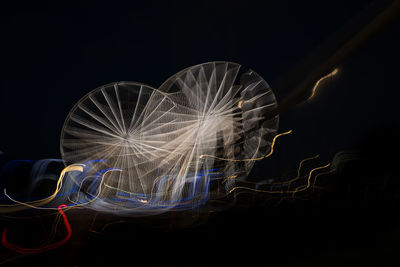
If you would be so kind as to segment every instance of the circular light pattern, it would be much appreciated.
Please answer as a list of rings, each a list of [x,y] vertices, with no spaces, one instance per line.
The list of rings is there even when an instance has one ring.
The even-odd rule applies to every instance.
[[[95,160],[101,160],[101,167],[96,168],[92,175],[81,181],[80,188],[90,196],[126,209],[133,207],[143,207],[148,209],[198,205],[204,203],[211,196],[216,197],[222,188],[211,185],[213,181],[221,181],[229,177],[245,177],[250,171],[254,163],[253,159],[267,154],[278,127],[278,116],[266,121],[265,116],[277,106],[273,92],[265,81],[257,74],[250,70],[240,74],[240,65],[228,62],[211,62],[188,68],[174,75],[157,89],[139,83],[129,82],[118,82],[99,87],[82,98],[71,110],[64,124],[61,136],[61,151],[63,159],[68,163],[82,163]],[[234,179],[230,179],[225,185],[225,190],[232,186]],[[96,171],[101,169],[102,173]]]

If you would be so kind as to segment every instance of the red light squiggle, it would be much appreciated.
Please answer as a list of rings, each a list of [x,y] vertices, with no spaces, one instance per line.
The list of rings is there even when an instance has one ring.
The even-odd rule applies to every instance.
[[[63,245],[69,240],[72,234],[72,230],[66,215],[65,214],[62,209],[67,207],[65,204],[58,206],[58,210],[61,215],[63,218],[65,226],[67,230],[67,234],[65,238],[62,240],[56,243],[39,248],[24,248],[20,247],[8,242],[7,239],[7,235],[8,229],[6,228],[3,230],[2,235],[2,243],[5,247],[15,251],[21,254],[26,254],[39,253],[54,249]]]

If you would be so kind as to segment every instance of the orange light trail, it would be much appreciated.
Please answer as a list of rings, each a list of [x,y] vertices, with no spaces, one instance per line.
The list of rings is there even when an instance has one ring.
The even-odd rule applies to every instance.
[[[338,72],[338,68],[335,68],[333,71],[326,75],[322,77],[317,81],[313,87],[312,92],[310,96],[307,100],[308,101],[314,97],[317,90],[321,83],[322,82],[327,79],[337,74]]]
[[[209,157],[213,158],[226,161],[238,162],[249,161],[256,161],[261,160],[268,157],[272,155],[274,151],[274,146],[276,142],[276,139],[281,136],[290,134],[294,131],[290,130],[289,131],[278,134],[273,138],[270,148],[270,152],[264,156],[256,158],[242,159],[233,159],[217,157],[218,156],[204,154],[199,157],[202,158]]]
[[[18,203],[16,204],[12,204],[0,205],[0,213],[5,213],[17,211],[25,209],[27,207],[36,208],[40,206],[42,206],[48,203],[54,199],[57,195],[61,189],[63,180],[67,172],[76,171],[83,172],[83,164],[74,164],[69,166],[68,166],[62,170],[62,171],[57,182],[56,188],[53,194],[43,199],[39,200],[26,202],[22,202],[15,200],[8,196],[7,192],[6,194],[6,189],[4,189],[4,193],[8,198],[14,202]],[[52,208],[41,208],[44,209],[54,209]]]
[[[250,190],[251,191],[263,193],[277,194],[281,194],[292,193],[294,194],[305,190],[311,187],[311,182],[312,174],[316,171],[322,169],[324,169],[330,167],[331,164],[330,163],[323,166],[317,167],[311,170],[309,173],[307,180],[307,185],[301,186],[298,187],[293,190],[281,190],[277,191],[271,190],[264,190],[252,188],[244,186],[238,186],[231,189],[228,193],[229,194],[238,189]]]

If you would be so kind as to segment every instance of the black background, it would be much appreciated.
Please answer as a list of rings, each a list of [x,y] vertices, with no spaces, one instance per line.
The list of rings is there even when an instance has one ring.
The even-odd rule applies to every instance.
[[[76,5],[61,4],[57,1],[3,4],[0,9],[0,56],[1,60],[0,89],[0,140],[1,160],[59,158],[59,138],[63,122],[72,106],[85,94],[98,86],[115,81],[138,81],[157,87],[167,78],[185,67],[209,61],[222,60],[237,62],[256,71],[274,88],[280,78],[299,62],[313,52],[326,39],[344,27],[374,1],[354,1],[144,1],[121,4],[98,2],[82,2]],[[201,226],[189,229],[155,230],[130,223],[130,228],[113,229],[114,233],[127,231],[128,241],[115,237],[77,237],[63,250],[59,249],[43,255],[27,256],[7,263],[19,264],[31,262],[52,263],[64,259],[65,265],[91,265],[104,260],[129,260],[130,265],[158,263],[185,266],[196,265],[205,266],[212,262],[220,265],[269,266],[311,266],[383,264],[395,264],[399,252],[400,230],[398,223],[397,192],[381,189],[379,197],[369,198],[364,195],[366,186],[379,188],[387,175],[398,178],[399,129],[400,125],[398,76],[399,72],[400,22],[398,20],[384,29],[339,66],[339,74],[321,87],[314,101],[280,115],[280,131],[294,130],[293,134],[282,138],[277,147],[277,153],[270,159],[257,163],[250,178],[256,180],[278,177],[288,170],[293,170],[301,159],[320,153],[320,163],[330,162],[336,153],[345,150],[358,150],[364,160],[349,167],[342,173],[330,177],[333,190],[317,198],[312,194],[308,201],[293,201],[289,204],[257,205],[220,214]],[[358,181],[358,194],[348,190],[351,179]],[[278,89],[275,93],[279,102],[289,93]],[[4,259],[13,257],[12,252],[4,252]]]

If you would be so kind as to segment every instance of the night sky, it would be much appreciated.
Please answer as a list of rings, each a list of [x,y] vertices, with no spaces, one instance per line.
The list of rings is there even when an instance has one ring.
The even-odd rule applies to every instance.
[[[338,31],[346,31],[349,24],[366,9],[380,9],[386,1],[347,0],[327,1],[243,1],[224,0],[220,1],[130,1],[124,4],[81,1],[78,5],[62,4],[57,1],[0,4],[0,69],[0,116],[1,121],[0,142],[0,162],[16,159],[29,159],[60,158],[59,139],[64,121],[73,105],[83,96],[98,86],[117,81],[137,81],[157,88],[170,76],[187,67],[211,61],[232,61],[254,70],[270,84],[279,102],[292,92],[290,88],[280,89],[281,79]],[[385,27],[338,66],[339,73],[320,87],[314,100],[280,114],[279,132],[294,130],[293,134],[281,138],[277,145],[275,156],[257,163],[249,178],[255,180],[278,178],[288,170],[294,170],[301,159],[320,154],[320,164],[330,162],[339,151],[360,151],[369,162],[361,168],[367,176],[369,166],[377,173],[382,169],[399,174],[397,163],[400,158],[399,66],[400,58],[400,19]],[[370,250],[357,250],[355,244],[348,253],[341,249],[326,250],[315,257],[322,260],[331,259],[337,252],[342,260],[362,258]],[[292,260],[288,263],[273,266],[295,266],[299,263],[308,266],[318,266],[318,262]],[[207,229],[214,233],[227,221],[222,219]],[[241,214],[236,225],[253,226]],[[264,227],[259,221],[255,226],[268,239],[269,233],[260,229]],[[242,245],[248,246],[256,240],[243,238]],[[400,221],[397,215],[388,219],[389,225]],[[346,211],[334,218],[346,218],[352,212]],[[312,224],[301,216],[302,226]],[[257,213],[251,213],[250,219],[259,220]],[[400,236],[398,226],[391,235]],[[325,230],[336,225],[332,224],[318,229]],[[333,218],[322,212],[329,223]],[[264,253],[264,249],[256,249],[258,255]],[[200,239],[202,231],[193,234]],[[338,233],[349,231],[339,227]],[[364,228],[375,229],[372,223]],[[291,233],[296,236],[299,226]],[[238,240],[229,239],[224,245]],[[312,201],[312,206],[323,204]],[[377,258],[387,255],[382,251]],[[301,238],[308,239],[307,235],[302,233]],[[279,263],[279,258],[274,258],[274,263]],[[220,253],[232,253],[227,249]],[[238,219],[231,214],[229,219]],[[229,231],[236,231],[235,225]],[[270,244],[266,250],[275,247]],[[335,244],[343,244],[336,239]],[[284,212],[287,218],[294,219]]]
[[[157,87],[167,78],[185,67],[210,61],[223,60],[236,62],[256,71],[274,88],[274,83],[300,61],[312,53],[322,42],[344,26],[372,3],[364,1],[337,1],[330,3],[322,1],[229,1],[169,2],[133,1],[124,5],[100,3],[82,3],[78,5],[61,5],[51,1],[46,4],[32,3],[1,7],[0,25],[2,34],[1,49],[0,104],[2,126],[0,148],[9,158],[59,158],[59,137],[64,120],[72,106],[88,92],[101,85],[116,81],[137,81]],[[296,133],[285,142],[290,146],[281,148],[297,158],[317,153],[325,154],[329,157],[334,153],[353,145],[368,135],[382,128],[394,128],[399,126],[399,113],[396,108],[399,97],[397,78],[400,42],[399,37],[400,25],[398,21],[382,31],[340,66],[340,74],[331,81],[324,85],[314,102],[292,112],[281,114],[280,130],[293,129]],[[279,102],[288,92],[275,91]]]

